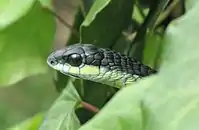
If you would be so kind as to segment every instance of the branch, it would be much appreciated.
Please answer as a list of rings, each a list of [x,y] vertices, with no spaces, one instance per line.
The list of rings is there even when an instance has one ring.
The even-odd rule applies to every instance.
[[[84,108],[95,113],[98,113],[99,112],[99,108],[96,107],[90,104],[83,101],[82,100],[81,104],[83,107]]]

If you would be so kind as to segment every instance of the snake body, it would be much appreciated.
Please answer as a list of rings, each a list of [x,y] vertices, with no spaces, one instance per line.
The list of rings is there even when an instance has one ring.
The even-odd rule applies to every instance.
[[[123,86],[130,84],[143,77],[145,77],[156,73],[157,71],[145,65],[133,58],[132,58],[110,49],[99,48],[91,44],[75,44],[55,51],[50,54],[47,60],[48,65],[64,74],[78,78],[88,80],[105,84],[118,87]]]

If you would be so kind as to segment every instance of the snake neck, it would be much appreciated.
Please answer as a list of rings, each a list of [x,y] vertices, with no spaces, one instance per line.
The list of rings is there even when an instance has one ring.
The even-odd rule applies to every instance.
[[[95,76],[90,75],[90,76],[85,75],[84,78],[92,81],[97,82],[111,86],[119,88],[125,87],[132,84],[136,81],[142,78],[142,76],[139,76],[135,74],[129,73],[127,71],[123,71],[119,69],[110,70],[106,68],[102,67],[100,67],[100,71],[99,75]]]
[[[109,49],[102,49],[97,51],[93,54],[86,56],[87,64],[93,66],[97,67],[97,68],[99,71],[98,75],[93,75],[95,76],[89,75],[83,75],[82,78],[96,82],[97,82],[111,86],[118,87],[116,88],[124,87],[135,82],[137,80],[150,75],[156,73],[156,70],[154,70],[151,68],[145,65],[133,58],[131,58],[118,52],[113,51]]]

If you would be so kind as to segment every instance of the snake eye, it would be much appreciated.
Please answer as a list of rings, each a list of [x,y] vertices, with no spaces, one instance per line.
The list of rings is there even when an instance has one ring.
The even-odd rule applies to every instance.
[[[77,54],[73,54],[69,56],[67,61],[70,65],[78,67],[79,66],[82,64],[82,59],[81,55]]]

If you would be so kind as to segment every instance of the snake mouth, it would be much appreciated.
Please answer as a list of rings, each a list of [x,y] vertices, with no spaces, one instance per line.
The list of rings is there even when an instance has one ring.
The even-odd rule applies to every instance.
[[[71,74],[69,75],[75,78],[80,78],[80,77],[76,75]]]
[[[79,79],[80,77],[74,74],[68,73],[67,73],[60,71],[62,73],[68,76],[72,76],[71,77]]]

